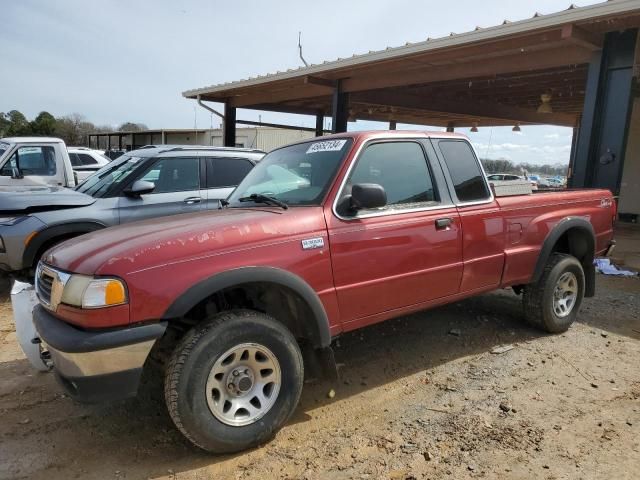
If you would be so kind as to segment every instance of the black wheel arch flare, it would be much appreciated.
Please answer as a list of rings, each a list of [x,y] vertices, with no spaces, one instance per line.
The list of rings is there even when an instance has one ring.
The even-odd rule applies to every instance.
[[[585,254],[579,260],[583,267],[585,275],[585,297],[592,297],[595,293],[595,268],[593,264],[596,243],[595,232],[591,223],[586,219],[582,217],[567,217],[559,221],[548,234],[544,241],[531,279],[531,283],[537,282],[541,277],[545,267],[558,242],[564,234],[570,231],[579,231],[587,242]]]
[[[315,348],[321,348],[328,347],[331,342],[331,337],[328,317],[321,301],[317,294],[309,284],[302,278],[288,271],[274,267],[254,266],[256,267],[241,267],[216,274],[190,287],[177,298],[164,313],[161,320],[168,320],[181,317],[188,313],[192,308],[215,293],[228,288],[256,282],[270,283],[289,288],[302,298],[313,314],[313,318],[305,320],[310,323],[305,326],[310,336],[309,340]]]
[[[49,226],[37,232],[33,239],[29,243],[23,254],[23,264],[25,268],[31,267],[36,259],[36,255],[40,252],[43,247],[57,238],[62,238],[72,236],[77,236],[105,228],[106,226],[97,222],[75,222]]]

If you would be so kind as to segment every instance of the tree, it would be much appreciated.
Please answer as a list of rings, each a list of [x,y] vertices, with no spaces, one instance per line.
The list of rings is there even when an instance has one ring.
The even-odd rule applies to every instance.
[[[30,121],[31,129],[33,134],[39,136],[50,136],[55,133],[57,121],[56,121],[55,117],[48,112],[42,110],[38,115],[31,123]]]
[[[31,134],[31,128],[30,124],[24,115],[20,111],[12,110],[4,116],[9,123],[6,130],[5,134],[8,136],[25,136]]]
[[[67,145],[84,145],[87,141],[88,134],[93,132],[95,128],[94,124],[88,121],[81,115],[77,113],[73,113],[73,114],[58,118],[56,122],[55,135],[64,140]]]
[[[3,112],[0,112],[0,138],[6,136],[10,125],[10,122],[7,115]]]
[[[126,122],[122,124],[121,124],[117,131],[124,132],[136,132],[146,130],[148,130],[148,127],[144,124],[140,123]]]

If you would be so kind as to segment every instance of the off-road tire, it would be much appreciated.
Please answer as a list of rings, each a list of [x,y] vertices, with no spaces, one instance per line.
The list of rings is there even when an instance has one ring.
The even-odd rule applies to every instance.
[[[261,444],[270,439],[292,415],[298,403],[302,390],[304,375],[303,359],[299,346],[292,334],[285,326],[266,314],[250,310],[233,310],[217,314],[199,324],[186,333],[177,345],[166,368],[164,389],[166,405],[173,422],[189,441],[201,449],[214,453],[229,453],[241,451]],[[224,423],[214,416],[207,402],[206,395],[207,378],[215,362],[228,350],[243,343],[254,343],[266,346],[278,360],[281,373],[281,382],[275,403],[264,415],[253,423],[243,426],[232,426]]]
[[[531,325],[550,333],[560,333],[566,331],[576,319],[585,291],[585,275],[581,264],[575,257],[566,254],[554,253],[550,257],[540,278],[536,283],[530,284],[525,287],[523,297],[524,316]],[[577,280],[578,291],[576,300],[569,314],[564,317],[560,317],[555,313],[553,305],[555,288],[559,279],[566,271],[574,274]]]

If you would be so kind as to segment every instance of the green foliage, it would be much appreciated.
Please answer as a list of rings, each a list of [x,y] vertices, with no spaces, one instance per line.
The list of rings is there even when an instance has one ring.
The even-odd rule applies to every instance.
[[[30,124],[26,117],[20,112],[16,110],[12,110],[7,113],[0,113],[1,120],[0,121],[0,133],[4,136],[24,136],[31,135],[32,133]]]
[[[124,122],[118,129],[118,131],[123,132],[136,132],[146,130],[149,128],[144,124],[140,123],[128,122]]]
[[[86,145],[88,134],[98,131],[104,131],[108,127],[96,128],[94,124],[88,121],[81,115],[76,113],[62,117],[56,118],[48,112],[44,111],[40,112],[33,121],[29,122],[24,114],[16,110],[12,110],[6,113],[0,112],[0,137],[19,136],[53,136],[61,138],[67,145],[74,146]]]
[[[57,122],[54,116],[47,112],[42,110],[38,115],[32,122],[30,122],[32,134],[38,136],[50,136],[54,134]]]

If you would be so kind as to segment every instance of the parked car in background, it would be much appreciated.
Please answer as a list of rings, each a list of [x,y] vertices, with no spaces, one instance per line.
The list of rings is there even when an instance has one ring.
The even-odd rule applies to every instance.
[[[61,139],[45,137],[13,137],[0,139],[0,187],[10,187],[14,189],[36,186],[75,187],[77,183],[65,143]]]
[[[522,177],[512,174],[488,174],[486,178],[490,181],[513,181],[522,180]]]
[[[72,398],[91,402],[135,396],[144,367],[163,365],[165,403],[177,428],[195,445],[210,452],[228,453],[263,444],[292,416],[300,398],[307,366],[336,376],[336,366],[331,347],[332,337],[384,320],[509,286],[523,295],[524,317],[533,325],[548,332],[565,332],[576,319],[583,297],[595,295],[594,255],[610,252],[616,208],[610,191],[593,189],[495,197],[469,141],[457,133],[395,132],[352,132],[309,140],[273,150],[250,172],[226,201],[226,208],[204,214],[183,215],[111,228],[65,242],[47,251],[38,266],[35,288],[40,302],[32,314],[42,347],[42,359],[51,365]],[[147,167],[128,188],[144,188]]]
[[[81,182],[107,164],[112,160],[99,151],[90,149],[86,147],[68,147],[67,149],[73,170],[76,174],[78,182]]]
[[[550,183],[539,175],[528,175],[528,180],[532,181],[532,185],[535,185],[536,189],[539,188],[547,188],[551,186]]]
[[[0,190],[0,270],[24,280],[32,279],[35,266],[43,252],[61,241],[110,226],[156,217],[214,209],[227,197],[265,153],[260,150],[189,146],[159,146],[145,148],[130,152],[109,163],[73,190],[60,187],[35,186],[20,192]]]
[[[564,181],[562,179],[555,177],[549,177],[545,179],[549,186],[549,187],[554,188],[562,188],[566,186]]]

